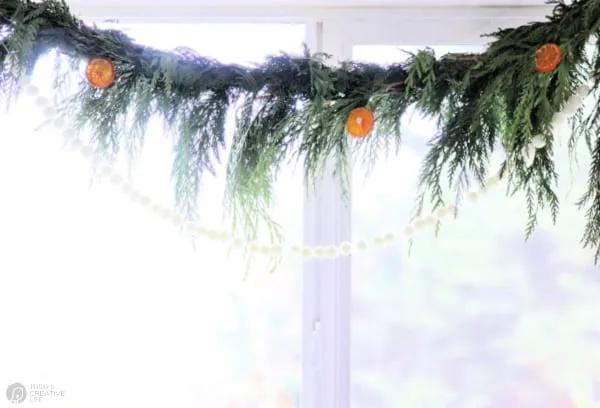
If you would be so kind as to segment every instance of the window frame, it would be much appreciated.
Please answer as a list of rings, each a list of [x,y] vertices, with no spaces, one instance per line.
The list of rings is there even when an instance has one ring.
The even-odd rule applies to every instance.
[[[133,1],[116,4],[109,2],[74,0],[69,5],[75,13],[86,21],[99,23],[108,20],[118,20],[122,22],[155,22],[166,23],[170,22],[191,23],[222,22],[226,23],[239,22],[250,23],[254,22],[261,23],[270,22],[282,24],[328,22],[335,21],[344,22],[355,28],[357,21],[372,26],[375,30],[390,29],[380,26],[382,22],[391,24],[391,34],[406,32],[405,25],[398,24],[409,21],[442,20],[446,23],[452,20],[487,20],[495,26],[492,30],[502,25],[501,20],[507,21],[509,25],[539,20],[552,11],[552,6],[543,4],[532,6],[509,5],[503,6],[413,6],[409,7],[397,6],[381,6],[375,5],[363,6],[338,4],[317,6],[313,5],[277,5],[278,0],[263,2],[253,0],[233,5],[229,5],[211,0],[185,4],[180,1],[168,2],[155,2],[151,5],[137,3]],[[455,33],[444,30],[442,38],[453,37]],[[423,30],[417,27],[416,34]],[[435,31],[441,31],[438,25]]]
[[[73,6],[73,10],[86,21],[94,23],[124,23],[130,22],[161,23],[249,23],[304,24],[306,28],[306,43],[311,50],[330,54],[333,62],[352,59],[353,47],[363,45],[431,46],[438,45],[482,45],[489,41],[479,35],[495,31],[499,27],[517,26],[541,19],[551,10],[551,6],[519,7],[323,7],[245,5],[241,7],[167,4],[146,7],[140,12],[140,6],[133,4],[112,5],[87,3]],[[302,387],[301,396],[303,408],[350,408],[351,287],[351,256],[334,259],[313,259],[305,261],[303,266],[302,325]],[[330,171],[312,189],[306,188],[303,214],[304,244],[311,246],[351,241],[351,200],[347,204],[342,197],[340,186]]]

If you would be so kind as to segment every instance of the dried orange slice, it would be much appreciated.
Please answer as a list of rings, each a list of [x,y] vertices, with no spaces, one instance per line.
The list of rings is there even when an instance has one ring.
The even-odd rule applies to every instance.
[[[561,60],[562,54],[560,47],[554,43],[547,43],[538,48],[536,52],[535,59],[535,65],[536,71],[541,73],[550,72],[554,70],[559,64]]]
[[[346,124],[346,129],[349,134],[354,137],[360,138],[364,137],[370,133],[374,126],[374,116],[373,112],[369,109],[365,107],[360,107],[352,110],[349,115]]]

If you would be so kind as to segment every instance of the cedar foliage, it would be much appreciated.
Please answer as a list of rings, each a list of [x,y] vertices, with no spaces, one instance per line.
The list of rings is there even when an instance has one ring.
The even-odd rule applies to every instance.
[[[439,124],[437,135],[431,139],[420,176],[417,215],[428,205],[435,209],[445,205],[444,188],[450,188],[459,199],[471,183],[483,183],[488,174],[490,155],[500,147],[507,153],[502,172],[512,191],[525,191],[528,216],[526,235],[533,233],[540,210],[548,210],[556,218],[560,203],[553,189],[559,179],[554,167],[551,120],[580,85],[592,80],[596,92],[600,78],[600,58],[597,39],[600,35],[600,0],[574,0],[570,6],[555,0],[553,13],[543,21],[490,33],[491,43],[482,54],[452,54],[436,57],[430,48],[417,52],[405,62],[386,66],[349,62],[331,68],[327,55],[306,53],[300,56],[278,54],[253,67],[221,63],[181,48],[168,53],[140,45],[121,32],[88,26],[76,18],[63,1],[0,0],[0,91],[7,102],[20,93],[20,79],[32,69],[39,57],[54,49],[76,62],[99,56],[110,58],[118,71],[114,84],[103,91],[81,84],[78,92],[64,103],[63,110],[78,128],[91,129],[96,147],[113,154],[142,143],[149,118],[161,117],[176,149],[173,171],[178,206],[190,217],[194,217],[202,177],[226,159],[227,173],[226,203],[240,227],[251,235],[260,222],[270,222],[269,211],[273,199],[272,188],[280,168],[291,162],[302,162],[307,181],[314,181],[323,175],[327,163],[333,160],[343,183],[347,184],[349,162],[359,159],[371,165],[382,155],[394,154],[401,145],[400,118],[412,105]],[[587,190],[578,203],[587,218],[582,244],[595,249],[597,263],[600,253],[600,102],[587,116],[580,113],[575,117],[570,144],[584,136],[592,157]],[[375,132],[360,141],[350,140],[343,129],[350,110],[366,105],[376,113]],[[548,42],[558,43],[562,50],[562,61],[554,72],[541,74],[534,70],[535,50]],[[533,166],[526,167],[519,153],[538,133],[547,136],[547,146],[537,152]],[[232,106],[238,106],[233,140],[228,147],[224,123]],[[591,43],[595,51],[591,54],[585,49]]]

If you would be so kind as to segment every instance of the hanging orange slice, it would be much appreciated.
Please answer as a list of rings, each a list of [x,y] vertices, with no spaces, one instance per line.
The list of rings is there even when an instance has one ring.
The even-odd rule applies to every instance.
[[[535,59],[535,67],[537,72],[544,73],[553,71],[559,64],[561,60],[562,54],[560,47],[554,43],[547,43],[538,48],[536,52]]]
[[[106,88],[113,83],[115,76],[115,69],[113,64],[108,58],[94,57],[88,63],[86,69],[86,77],[90,85],[96,88]]]
[[[353,137],[361,138],[364,137],[370,133],[374,126],[374,116],[373,112],[369,109],[365,107],[360,107],[352,110],[349,115],[346,122],[346,131]]]

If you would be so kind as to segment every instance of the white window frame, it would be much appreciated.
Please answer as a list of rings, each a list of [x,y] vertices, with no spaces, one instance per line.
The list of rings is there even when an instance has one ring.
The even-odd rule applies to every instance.
[[[305,265],[304,286],[315,290],[304,292],[303,317],[303,408],[351,408],[351,365],[350,361],[351,327],[351,258],[347,257],[334,260],[315,260]],[[516,17],[505,9],[494,16],[487,16],[478,9],[446,11],[423,9],[410,11],[401,16],[394,13],[380,11],[380,18],[332,17],[317,24],[318,41],[313,49],[327,53],[339,61],[353,59],[353,47],[362,45],[437,46],[483,45],[487,40],[480,35],[491,32],[498,28],[524,24],[534,19],[526,16]],[[345,207],[341,198],[338,184],[328,174],[313,197],[306,198],[304,211],[305,241],[306,245],[323,245],[351,240],[351,202]],[[538,17],[544,14],[538,10]]]
[[[71,9],[87,21],[94,22],[118,21],[123,23],[134,22],[245,23],[305,24],[307,36],[306,41],[311,50],[331,54],[334,61],[350,60],[354,46],[365,45],[429,46],[442,45],[481,45],[490,40],[479,36],[502,28],[520,25],[543,18],[552,8],[548,6],[518,7],[351,7],[275,6],[248,2],[243,6],[209,6],[205,4],[160,4],[150,7],[124,3],[117,5],[88,2],[82,4],[74,0]],[[351,257],[343,257],[332,260],[310,260],[305,263],[303,281],[302,356],[302,408],[350,408],[350,385]],[[329,172],[305,198],[303,215],[304,219],[304,244],[312,246],[351,241],[351,206],[344,203],[338,183]]]

